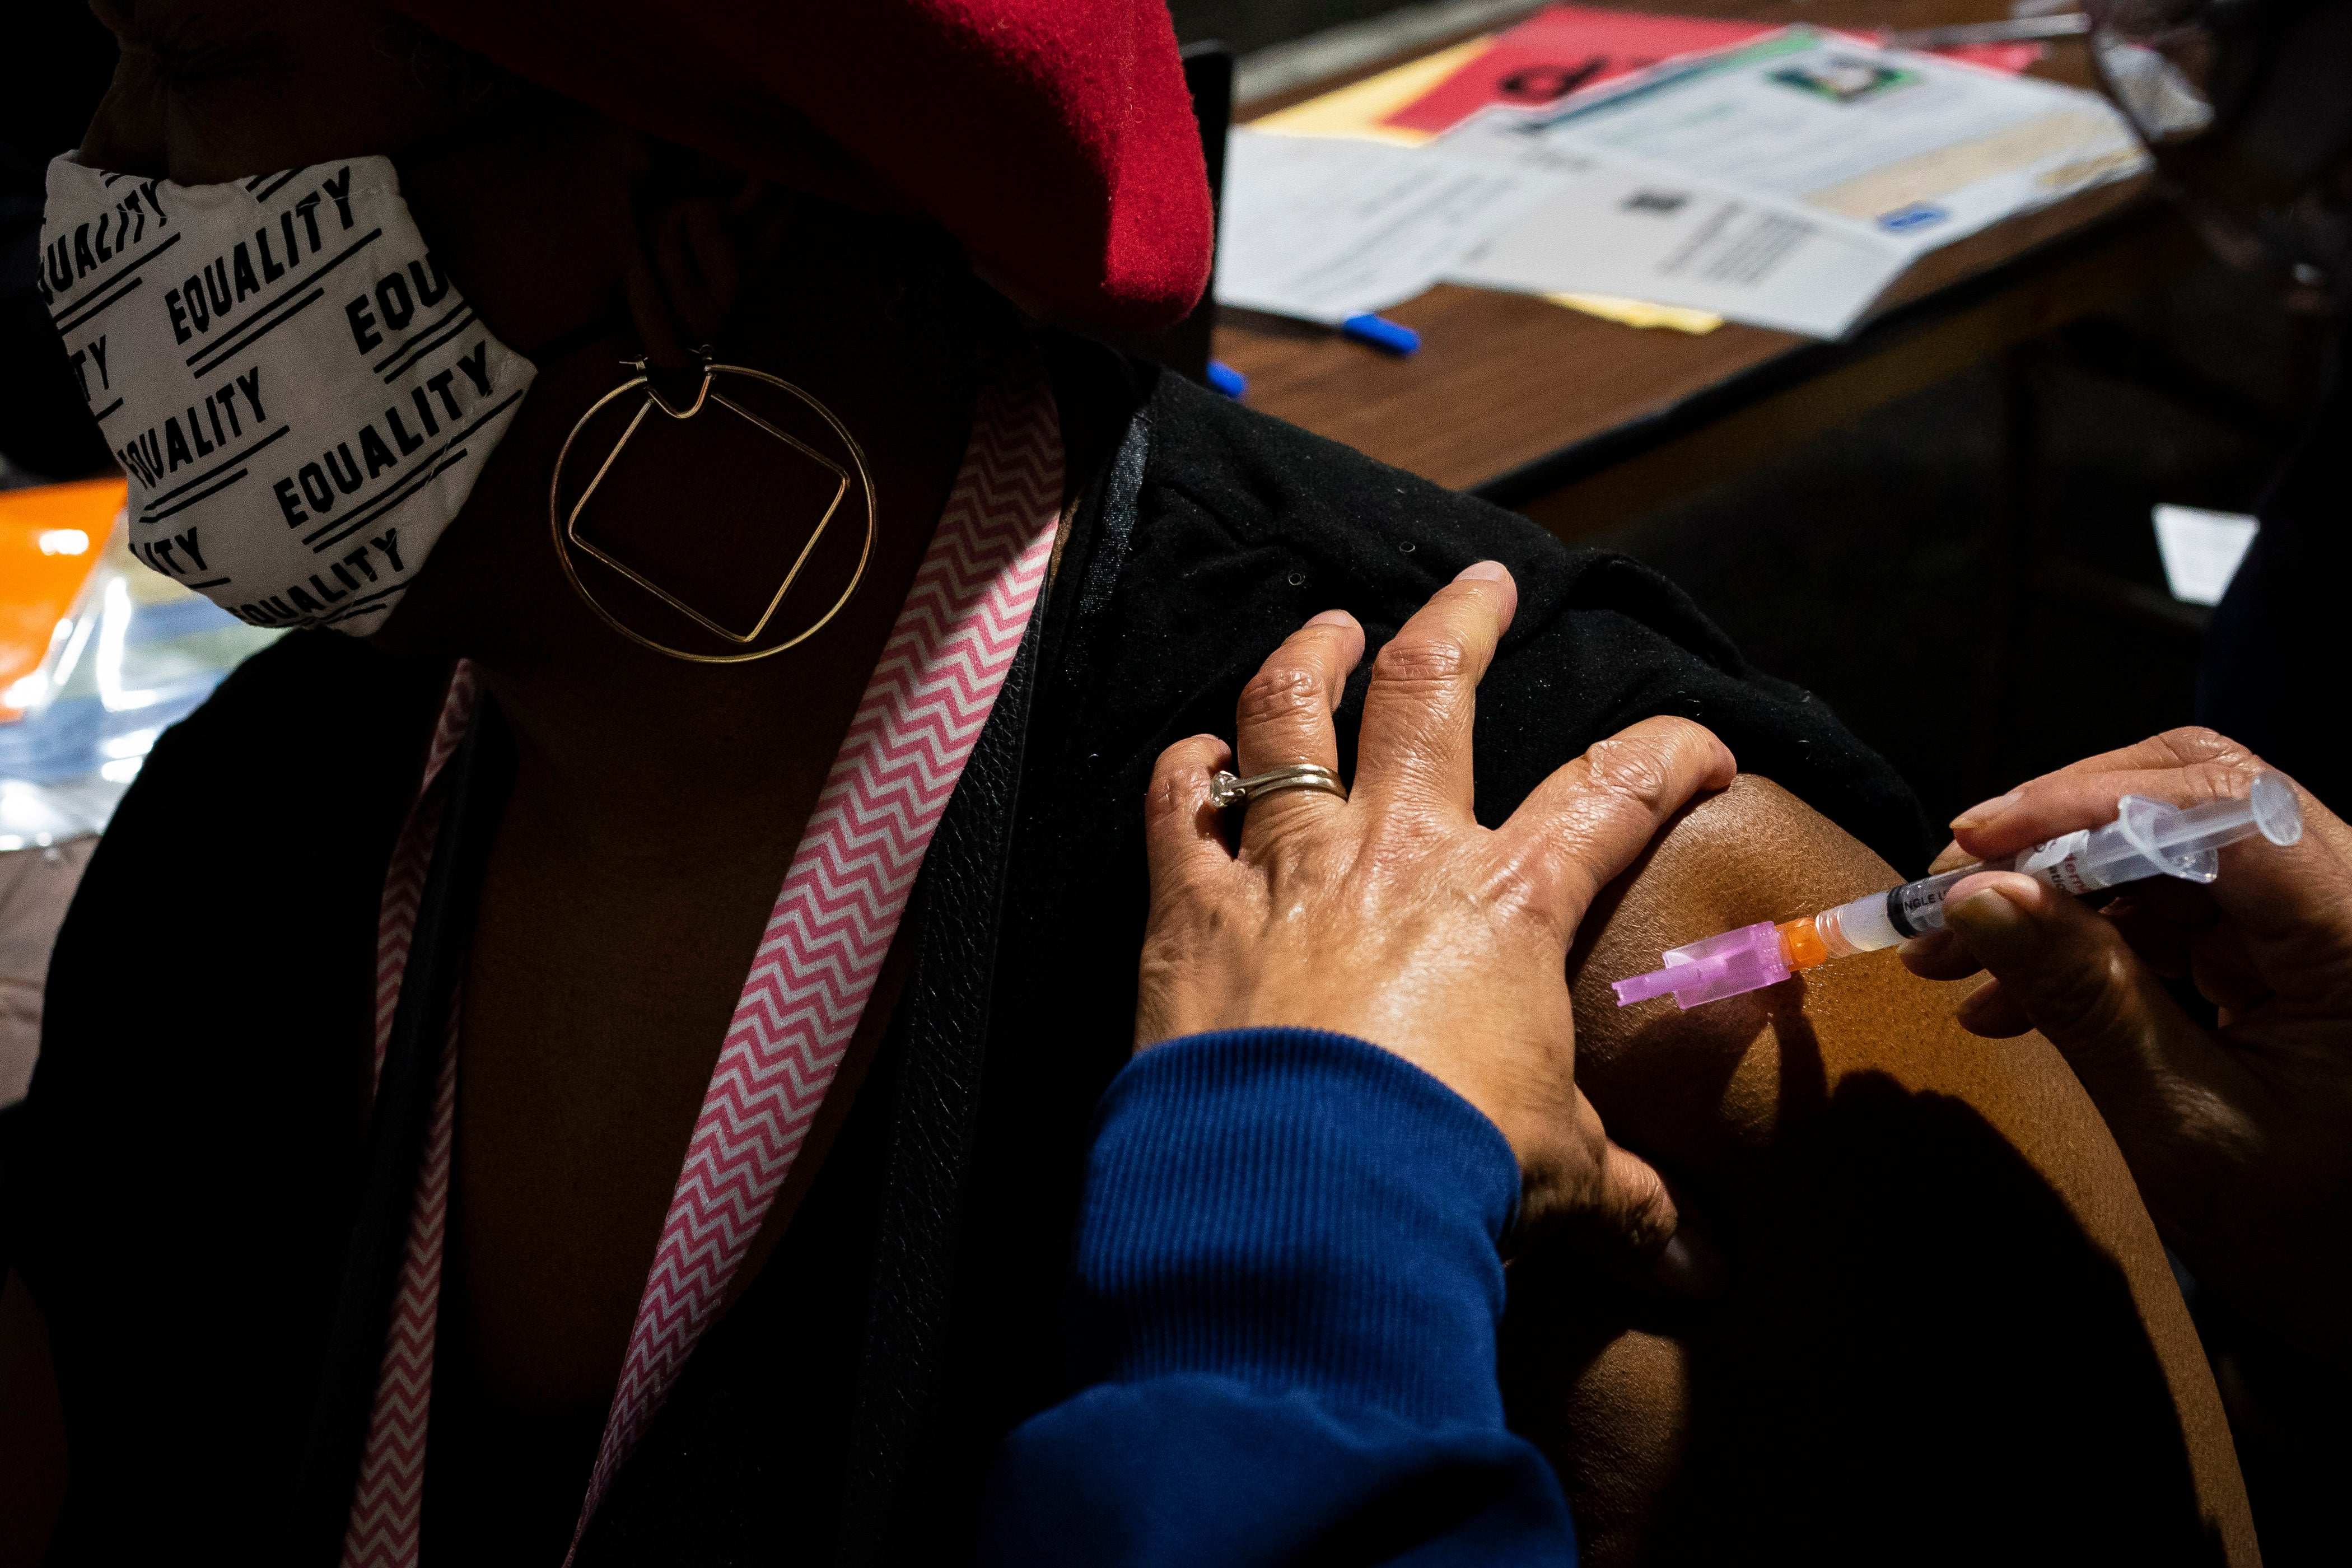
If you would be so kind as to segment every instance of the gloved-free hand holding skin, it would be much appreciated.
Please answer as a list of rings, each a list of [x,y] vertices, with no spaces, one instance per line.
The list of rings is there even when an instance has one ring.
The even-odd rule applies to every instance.
[[[1906,946],[1905,961],[1921,973],[1948,978],[1986,968],[1995,977],[1963,1004],[1958,1021],[1975,1034],[2003,1038],[2038,1026],[2066,1058],[2113,1131],[2164,1237],[2197,1276],[2252,1316],[2341,1371],[2352,1364],[2352,828],[2306,795],[2303,839],[2285,847],[2254,839],[2226,847],[2213,884],[2146,882],[2096,911],[2015,874],[1972,876],[1951,889],[1947,938]],[[2133,793],[2183,805],[2242,795],[2266,764],[2225,737],[2192,730],[2173,731],[2047,775],[1961,816],[1948,860],[1991,858],[2034,840],[2112,819],[2117,796]],[[2158,978],[2188,975],[2220,1012],[2216,1029],[2194,1021]]]
[[[1727,747],[1698,724],[1662,717],[1635,725],[1554,773],[1500,829],[1487,830],[1474,818],[1471,741],[1476,687],[1516,607],[1516,589],[1504,567],[1475,564],[1432,599],[1378,655],[1370,682],[1351,799],[1301,789],[1269,795],[1249,805],[1237,850],[1225,845],[1223,814],[1208,805],[1210,774],[1232,760],[1223,742],[1203,735],[1168,749],[1156,770],[1146,814],[1154,893],[1140,972],[1138,1044],[1215,1029],[1289,1025],[1349,1033],[1393,1051],[1464,1096],[1504,1132],[1523,1169],[1520,1226],[1572,1236],[1587,1254],[1673,1290],[1710,1287],[1710,1249],[1692,1233],[1676,1241],[1678,1212],[1656,1173],[1607,1139],[1599,1118],[1578,1092],[1564,958],[1585,906],[1693,794],[1729,784],[1736,765]],[[1352,617],[1331,611],[1293,634],[1244,690],[1238,708],[1239,769],[1244,775],[1302,762],[1338,766],[1332,710],[1365,642]]]

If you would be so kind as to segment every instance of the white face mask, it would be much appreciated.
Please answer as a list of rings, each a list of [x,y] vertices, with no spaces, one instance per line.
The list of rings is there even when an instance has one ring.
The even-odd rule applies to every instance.
[[[483,326],[431,257],[402,198],[390,160],[367,156],[227,184],[190,187],[86,169],[68,153],[50,164],[38,282],[94,415],[129,478],[130,545],[142,560],[254,626],[326,626],[363,636],[381,626],[464,501],[536,374]]]

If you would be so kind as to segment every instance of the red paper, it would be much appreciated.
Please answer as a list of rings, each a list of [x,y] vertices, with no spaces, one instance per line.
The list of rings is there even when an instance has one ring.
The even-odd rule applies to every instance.
[[[1662,16],[1556,4],[1497,36],[1488,48],[1468,60],[1421,97],[1383,117],[1383,124],[1436,134],[1489,106],[1541,107],[1574,92],[1603,84],[1671,57],[1733,46],[1777,30],[1780,26],[1716,18]],[[2041,57],[2041,46],[2030,43],[1970,46],[1940,52],[1981,67],[2010,72],[2021,71]]]
[[[1958,46],[1929,51],[1943,58],[1960,61],[2007,74],[2020,74],[2047,55],[2047,45],[2037,41],[2013,41]]]

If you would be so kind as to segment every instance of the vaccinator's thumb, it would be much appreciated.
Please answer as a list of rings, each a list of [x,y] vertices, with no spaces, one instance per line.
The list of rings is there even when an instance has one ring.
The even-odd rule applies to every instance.
[[[1604,1212],[1617,1215],[1611,1240],[1624,1250],[1616,1266],[1650,1289],[1669,1297],[1705,1300],[1721,1293],[1728,1282],[1728,1264],[1712,1232],[1685,1194],[1673,1193],[1655,1168],[1612,1142],[1607,1146],[1603,1161]],[[1664,1245],[1651,1245],[1650,1238],[1664,1232]]]

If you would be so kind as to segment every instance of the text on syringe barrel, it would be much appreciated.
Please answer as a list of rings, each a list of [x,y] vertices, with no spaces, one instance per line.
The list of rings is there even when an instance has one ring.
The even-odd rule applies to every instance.
[[[1949,889],[1966,878],[1982,871],[2011,868],[2036,856],[2030,850],[2008,865],[1975,863],[1906,883],[1815,915],[1814,929],[1832,957],[1891,948],[1904,940],[1944,928],[1944,904]],[[2052,883],[2053,878],[2037,871],[2038,879]]]
[[[2093,830],[2078,830],[2033,847],[2004,861],[1971,864],[1898,886],[1885,894],[1885,920],[1899,940],[1945,929],[1944,909],[1948,890],[1966,878],[1984,871],[2009,869],[2026,875],[2064,892],[2080,894],[2109,884],[2085,872],[2080,852],[2091,838]]]
[[[1981,864],[1974,864],[1908,883],[1888,890],[1885,897],[1887,921],[1900,938],[1914,937],[1944,928],[1944,907],[1948,890],[1966,877],[1995,868]]]

